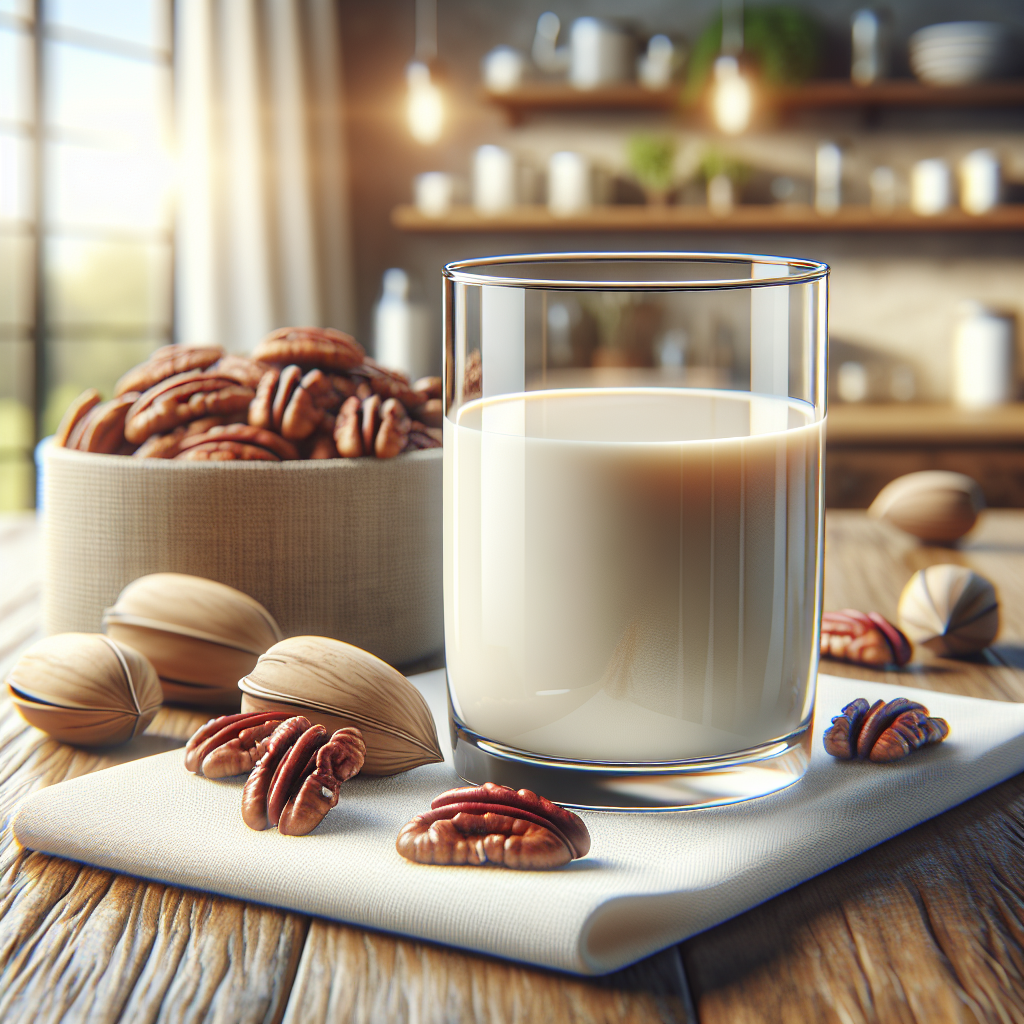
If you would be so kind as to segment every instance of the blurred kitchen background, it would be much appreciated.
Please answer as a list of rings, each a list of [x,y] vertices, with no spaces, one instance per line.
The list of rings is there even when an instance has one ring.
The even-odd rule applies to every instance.
[[[827,500],[832,506],[865,507],[889,479],[920,468],[952,468],[977,478],[991,505],[1024,506],[1024,414],[1020,320],[1024,313],[1024,5],[1017,0],[904,0],[870,8],[850,0],[796,0],[783,4],[730,0],[515,0],[270,0],[260,5],[224,0],[0,0],[0,510],[30,507],[34,498],[33,448],[82,389],[95,385],[108,397],[115,378],[171,340],[249,350],[266,331],[289,323],[317,323],[350,331],[385,363],[416,375],[440,370],[440,271],[449,260],[507,252],[657,249],[767,253],[821,259],[832,265]],[[728,323],[693,324],[616,346],[571,301],[548,310],[550,338],[578,363],[649,370],[670,380],[698,353],[703,364]]]

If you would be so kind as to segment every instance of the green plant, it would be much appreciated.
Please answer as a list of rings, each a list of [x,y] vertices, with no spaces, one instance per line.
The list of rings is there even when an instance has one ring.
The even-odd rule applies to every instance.
[[[743,20],[743,56],[752,62],[759,76],[764,82],[774,85],[799,83],[811,77],[817,69],[820,54],[821,34],[817,23],[806,12],[787,6],[747,8]],[[721,52],[722,20],[719,14],[709,24],[697,39],[690,56],[684,99],[687,103],[696,102],[703,92],[711,75],[715,60]]]
[[[675,140],[668,136],[638,134],[628,140],[628,156],[630,169],[645,190],[658,194],[665,194],[673,183],[676,148]]]
[[[749,177],[752,168],[747,164],[713,147],[705,151],[701,159],[698,170],[700,177],[705,181],[709,181],[713,178],[722,175],[730,179],[735,185],[742,185]]]

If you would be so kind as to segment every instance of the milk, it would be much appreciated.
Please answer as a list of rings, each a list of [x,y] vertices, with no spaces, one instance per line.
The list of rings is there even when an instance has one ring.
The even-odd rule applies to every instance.
[[[806,403],[739,392],[656,389],[601,389],[534,392],[473,401],[444,422],[444,590],[447,669],[453,708],[466,727],[493,741],[543,755],[596,761],[663,761],[729,754],[783,737],[805,726],[812,708],[820,586],[822,424]]]

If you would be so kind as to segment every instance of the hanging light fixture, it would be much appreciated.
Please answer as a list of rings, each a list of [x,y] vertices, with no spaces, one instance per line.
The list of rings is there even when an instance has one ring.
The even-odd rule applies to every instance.
[[[408,93],[407,98],[407,115],[409,130],[414,139],[424,145],[436,143],[441,136],[445,120],[444,97],[438,82],[437,47],[437,11],[436,0],[416,0],[415,17],[416,46],[414,60],[407,66],[406,73]]]
[[[750,81],[744,76],[738,59],[743,47],[743,0],[722,0],[722,33],[721,54],[715,61],[711,100],[712,111],[715,123],[725,134],[739,134],[749,126],[753,105],[753,94]]]

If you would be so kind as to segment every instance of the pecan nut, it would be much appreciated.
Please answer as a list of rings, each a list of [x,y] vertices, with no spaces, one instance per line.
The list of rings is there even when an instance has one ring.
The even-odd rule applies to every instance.
[[[267,740],[281,722],[289,717],[287,712],[261,712],[227,715],[213,718],[195,732],[186,745],[184,762],[187,770],[211,778],[222,778],[251,771],[264,752]]]
[[[279,456],[266,448],[237,441],[224,440],[204,442],[179,453],[173,458],[184,461],[212,461],[216,462],[233,461],[255,461],[278,462],[282,461]]]
[[[334,432],[334,440],[338,454],[343,458],[357,458],[363,455],[363,450],[361,426],[361,400],[354,394],[343,403],[337,417]]]
[[[235,442],[248,446],[259,447],[283,461],[298,460],[299,452],[291,442],[271,431],[241,423],[235,424],[212,426],[204,432],[187,436],[180,442],[179,451],[181,457],[190,450],[214,442]]]
[[[116,382],[114,392],[115,397],[132,391],[145,392],[165,379],[189,371],[204,370],[222,358],[223,350],[218,347],[184,346],[175,344],[162,347],[154,352],[147,361],[128,371]]]
[[[330,737],[323,725],[313,725],[303,716],[296,716],[279,723],[265,743],[262,755],[244,786],[242,800],[242,818],[251,829],[260,830],[276,825],[283,835],[305,835],[312,831],[338,802],[341,784],[359,773],[365,758],[365,747],[360,730],[350,727],[338,730]]]
[[[300,328],[283,328],[273,332],[260,342],[253,354],[253,358],[259,361],[284,365],[295,363],[303,367],[345,371],[359,366],[365,358],[365,351],[351,336],[340,331],[328,328],[304,327]]]
[[[129,392],[107,402],[96,405],[80,418],[71,432],[67,442],[67,447],[83,451],[106,454],[117,454],[125,443],[124,425],[127,413],[136,400],[141,396],[136,392]]]
[[[193,371],[168,378],[144,393],[128,411],[125,426],[125,437],[129,442],[140,444],[154,433],[164,433],[190,421],[210,415],[227,415],[246,410],[255,393],[253,389],[228,378],[200,371]]]
[[[821,656],[876,667],[891,664],[901,666],[909,661],[912,653],[911,646],[905,634],[882,616],[875,612],[863,613],[850,608],[837,612],[825,612],[822,617],[820,644]]]
[[[232,416],[215,416],[205,417],[174,429],[168,434],[153,434],[134,451],[133,456],[139,458],[159,458],[172,459],[178,454],[185,439],[208,431],[213,427],[240,422],[239,413]]]
[[[85,391],[75,399],[66,411],[56,431],[53,443],[55,447],[63,447],[68,445],[69,439],[75,428],[101,401],[100,392],[93,387]]]
[[[373,447],[374,454],[379,458],[392,458],[404,451],[408,443],[408,437],[411,427],[411,422],[404,407],[397,398],[388,398],[381,407],[380,425],[375,437]]]
[[[887,703],[879,699],[870,708],[866,699],[858,698],[843,708],[841,714],[832,719],[832,724],[825,732],[823,738],[825,749],[831,755],[844,760],[860,759],[883,763],[901,759],[920,747],[942,742],[949,734],[949,725],[944,719],[930,717],[927,708],[906,698],[897,698]]]
[[[434,799],[430,810],[414,818],[400,831],[395,848],[406,859],[425,864],[478,866],[493,864],[521,870],[540,870],[560,867],[590,851],[590,835],[584,822],[575,814],[528,790],[515,790],[491,782],[480,786],[451,790]]]

